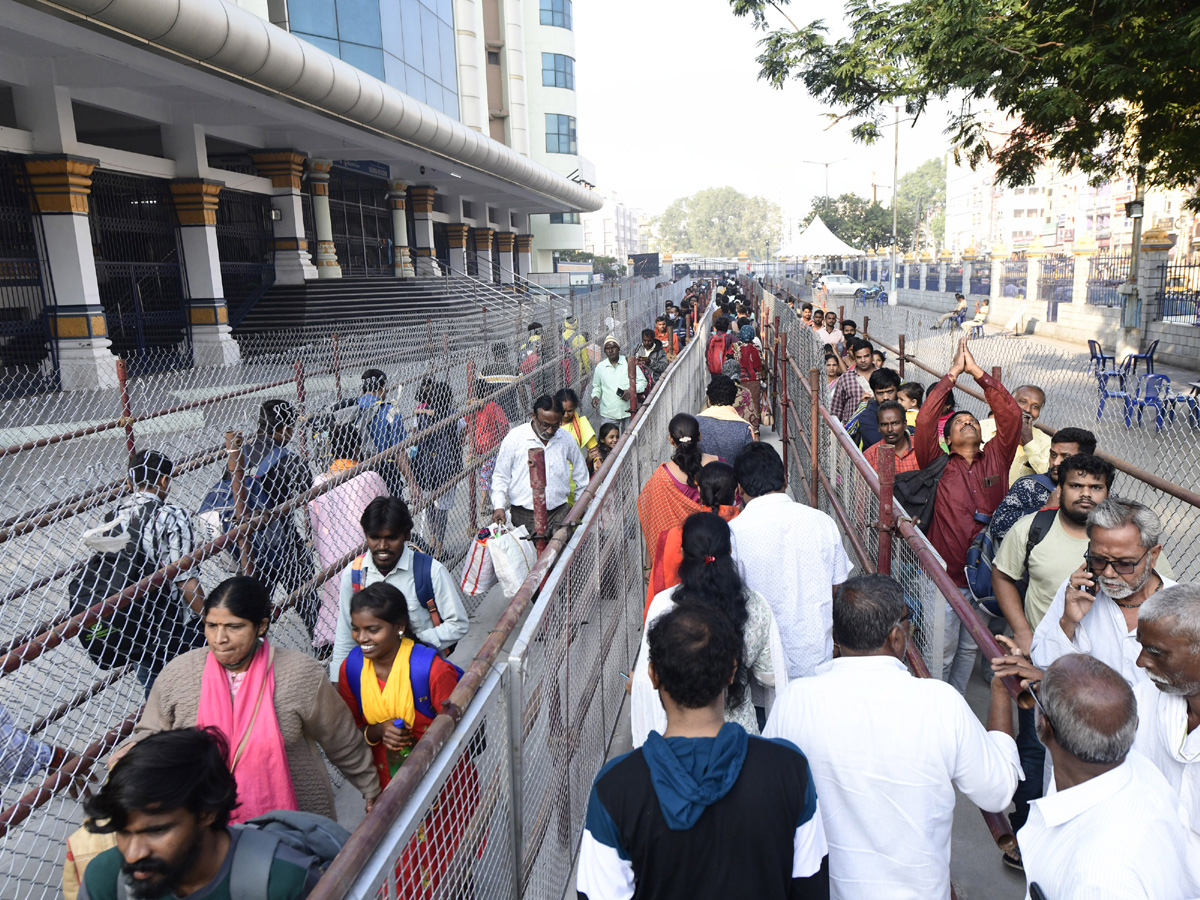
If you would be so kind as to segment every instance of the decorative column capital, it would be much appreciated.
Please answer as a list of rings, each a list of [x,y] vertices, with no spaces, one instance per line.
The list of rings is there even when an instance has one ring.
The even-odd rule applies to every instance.
[[[180,226],[215,226],[219,192],[225,183],[207,179],[184,179],[171,182],[169,186],[173,201],[177,219]]]
[[[307,162],[308,170],[308,177],[311,193],[316,196],[328,196],[329,188],[329,181],[332,168],[332,161],[327,159],[309,158]]]
[[[96,159],[71,156],[33,156],[25,158],[24,163],[38,212],[42,214],[66,214],[87,215],[89,211],[89,200],[93,171],[98,163]]]
[[[503,253],[512,253],[514,249],[516,238],[515,233],[497,231],[496,238],[499,250]]]
[[[998,243],[993,246],[990,255],[993,261],[1007,260],[1010,255],[1009,249],[1004,244]]]
[[[492,238],[495,233],[493,229],[487,228],[480,228],[475,230],[475,245],[477,250],[482,251],[490,251],[492,246]]]
[[[392,210],[405,210],[407,201],[407,184],[399,180],[390,180],[388,183],[388,196]]]
[[[1178,235],[1168,232],[1167,228],[1157,225],[1143,233],[1141,240],[1141,250],[1146,252],[1169,251],[1176,243]]]
[[[515,236],[516,245],[518,253],[532,253],[533,234],[519,234]]]
[[[250,154],[257,171],[261,176],[270,178],[274,188],[300,190],[306,159],[303,153],[286,150],[267,150]]]
[[[1039,259],[1046,256],[1047,252],[1044,244],[1041,238],[1036,238],[1029,246],[1026,250],[1026,259]]]
[[[414,212],[427,215],[433,212],[434,204],[437,191],[435,186],[421,185],[408,188],[409,196]]]
[[[450,248],[455,249],[466,249],[469,226],[462,223],[449,223],[447,227],[448,243]]]

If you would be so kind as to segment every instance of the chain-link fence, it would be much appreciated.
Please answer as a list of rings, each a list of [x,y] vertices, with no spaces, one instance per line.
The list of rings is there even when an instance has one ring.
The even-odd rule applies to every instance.
[[[384,493],[404,495],[417,519],[412,541],[451,567],[458,565],[492,508],[486,490],[492,458],[508,426],[527,420],[533,397],[568,385],[586,400],[604,336],[613,335],[630,351],[667,300],[680,301],[686,283],[663,286],[642,282],[614,285],[572,303],[547,292],[512,293],[490,285],[446,293],[445,303],[397,316],[239,337],[241,361],[228,367],[179,370],[125,380],[110,390],[46,394],[0,404],[0,545],[0,632],[3,636],[0,701],[12,725],[48,747],[66,750],[66,763],[54,771],[20,766],[6,724],[0,761],[0,896],[40,899],[58,894],[65,837],[82,821],[77,789],[104,772],[97,764],[130,732],[140,713],[146,682],[183,640],[200,642],[194,618],[183,608],[189,576],[207,591],[240,568],[273,583],[276,620],[271,633],[275,644],[325,658],[331,650],[341,572],[364,547],[358,518],[370,499]],[[135,495],[130,486],[129,451],[157,450],[174,462],[165,501],[175,511],[162,516],[143,566],[127,559],[101,575],[88,566],[101,545],[80,540],[122,508],[134,532],[135,509],[154,489]],[[235,502],[231,530],[211,541],[196,511],[231,468]],[[258,460],[275,449],[272,432],[293,458],[292,474],[252,489]],[[294,432],[258,424],[266,400],[287,400],[295,411]],[[363,372],[381,369],[387,383],[360,402]],[[500,753],[504,739],[497,736],[488,752]]]
[[[1139,380],[1129,379],[1125,388],[1134,395],[1131,422],[1126,425],[1122,398],[1109,401],[1100,415],[1098,383],[1088,353],[1074,351],[1030,337],[1013,337],[990,334],[972,341],[972,353],[985,371],[999,366],[1003,383],[1010,391],[1029,383],[1045,390],[1047,400],[1037,424],[1051,431],[1070,426],[1088,429],[1096,434],[1099,448],[1119,469],[1113,493],[1144,502],[1163,518],[1165,553],[1180,580],[1200,579],[1200,561],[1191,550],[1192,537],[1200,527],[1200,451],[1196,441],[1197,431],[1186,389],[1174,389],[1162,400],[1163,422],[1161,430],[1155,426],[1159,408],[1145,402]],[[905,340],[906,379],[930,386],[951,366],[961,335],[929,330],[938,314],[901,307],[856,306],[855,316],[871,340],[890,349],[893,359],[902,334]],[[985,418],[987,410],[973,382],[964,377],[955,392],[959,406]],[[1139,424],[1138,398],[1143,401]]]
[[[465,897],[558,900],[568,892],[593,777],[606,759],[625,694],[620,672],[629,672],[638,648],[645,595],[643,540],[636,516],[630,515],[643,484],[670,453],[666,426],[677,411],[702,408],[707,377],[704,357],[705,325],[688,345],[639,413],[568,544],[543,584],[544,571],[532,574],[522,589],[539,597],[502,665],[493,669],[430,770],[404,802],[403,810],[350,882],[318,885],[317,898]],[[425,841],[425,857],[416,849]]]

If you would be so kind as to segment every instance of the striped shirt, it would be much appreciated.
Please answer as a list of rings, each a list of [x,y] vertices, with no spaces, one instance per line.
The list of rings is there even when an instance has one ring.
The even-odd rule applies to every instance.
[[[142,546],[148,560],[154,562],[156,568],[162,568],[192,553],[195,543],[190,512],[177,505],[163,502],[153,493],[139,491],[122,499],[114,511],[114,523],[120,522],[119,531],[128,531],[134,512],[150,505],[158,505],[150,526],[142,530]],[[177,574],[172,581],[177,586],[199,576],[199,570],[194,568]],[[171,590],[174,596],[179,597],[178,588]]]

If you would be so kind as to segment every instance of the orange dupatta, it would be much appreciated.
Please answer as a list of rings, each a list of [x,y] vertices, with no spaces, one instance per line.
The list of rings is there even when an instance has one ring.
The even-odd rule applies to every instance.
[[[639,495],[637,502],[637,509],[646,547],[647,558],[653,560],[658,544],[659,535],[673,526],[682,524],[689,515],[708,509],[684,494],[667,468],[663,463],[654,472]]]
[[[680,583],[678,572],[683,557],[682,546],[682,533],[683,525],[679,524],[660,533],[649,582],[647,595],[643,613],[644,622],[650,603],[657,594]],[[716,512],[728,523],[742,511],[740,507],[723,505]],[[699,511],[709,511],[706,507]]]

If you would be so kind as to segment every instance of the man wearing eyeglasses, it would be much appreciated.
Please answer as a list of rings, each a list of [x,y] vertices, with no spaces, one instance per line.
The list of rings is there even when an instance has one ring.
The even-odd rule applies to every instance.
[[[1132,687],[1147,680],[1146,672],[1136,664],[1142,649],[1137,636],[1138,612],[1143,603],[1157,591],[1176,583],[1155,570],[1161,551],[1161,519],[1148,507],[1135,501],[1111,497],[1096,506],[1088,516],[1087,535],[1089,542],[1083,563],[1059,589],[1035,632],[1030,655],[1034,664],[1043,670],[1065,654],[1082,653],[1095,657],[1120,673]]]

